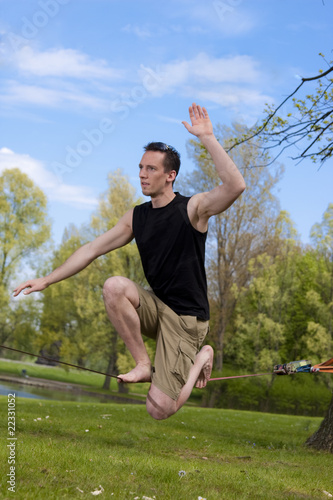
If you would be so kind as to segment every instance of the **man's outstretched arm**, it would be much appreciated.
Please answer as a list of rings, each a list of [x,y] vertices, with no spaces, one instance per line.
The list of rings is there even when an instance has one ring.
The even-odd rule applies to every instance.
[[[201,224],[205,225],[210,217],[226,210],[240,195],[246,187],[244,179],[240,172],[232,160],[215,137],[212,124],[206,109],[193,103],[189,110],[191,125],[184,121],[183,123],[186,129],[192,134],[199,138],[211,156],[222,184],[211,191],[195,195],[191,203],[199,220],[194,222],[198,223],[200,219]]]
[[[26,281],[14,289],[14,297],[18,296],[21,291],[26,295],[33,292],[42,291],[50,285],[68,278],[76,274],[85,268],[94,260],[101,255],[105,254],[115,249],[123,246],[130,242],[133,238],[132,225],[132,218],[133,210],[129,210],[114,227],[91,242],[84,245],[77,250],[60,266],[47,276]]]

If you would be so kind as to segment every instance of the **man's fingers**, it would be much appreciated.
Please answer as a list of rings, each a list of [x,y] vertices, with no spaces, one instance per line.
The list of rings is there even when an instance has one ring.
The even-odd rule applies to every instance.
[[[26,290],[26,291],[22,293],[27,294],[28,294],[32,291],[31,289],[31,285],[27,284],[29,283],[25,283],[21,285],[14,289],[14,295],[15,297],[19,295],[21,292],[27,288],[31,290]]]
[[[193,103],[192,106],[189,107],[189,113],[191,120],[201,118],[199,117],[203,114],[202,113],[200,105],[196,105],[196,103]]]
[[[202,108],[199,104],[197,107],[197,112],[198,118],[207,118],[208,116],[207,110],[203,107]]]
[[[23,291],[23,294],[26,295],[30,294],[33,292],[38,292],[43,290],[48,286],[44,279],[42,278],[39,278],[35,279],[29,280],[23,283],[18,286],[13,290],[15,298],[18,295]]]
[[[208,117],[208,113],[205,107],[200,107],[202,106],[195,104],[197,103],[193,103],[191,107],[189,109],[191,121],[194,117],[195,120],[197,120],[201,118],[206,118]]]
[[[182,122],[182,123],[188,131],[189,131],[191,127],[188,123],[189,122],[183,121]]]
[[[194,131],[206,124],[206,123],[207,122],[203,120],[209,120],[208,112],[207,112],[206,108],[196,104],[197,103],[192,103],[192,104],[189,108],[189,115],[192,125],[189,125],[189,123],[185,121],[182,122],[185,127],[188,131],[194,135],[198,135]]]
[[[17,296],[21,291],[23,289],[19,286],[17,287],[13,290],[14,296]]]

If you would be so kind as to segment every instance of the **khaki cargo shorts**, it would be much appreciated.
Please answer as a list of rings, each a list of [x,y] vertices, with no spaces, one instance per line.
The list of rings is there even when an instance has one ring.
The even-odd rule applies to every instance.
[[[187,381],[191,367],[194,363],[197,354],[209,330],[209,322],[199,320],[194,316],[178,315],[158,298],[152,291],[146,290],[136,284],[139,293],[140,301],[140,305],[137,311],[141,324],[141,333],[146,336],[156,340],[156,351],[154,363],[152,370],[152,383],[164,393],[176,401],[181,390]]]

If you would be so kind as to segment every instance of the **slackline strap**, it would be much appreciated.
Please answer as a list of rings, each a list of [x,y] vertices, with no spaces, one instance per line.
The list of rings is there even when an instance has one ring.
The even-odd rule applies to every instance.
[[[60,361],[41,355],[39,355],[31,353],[25,351],[12,348],[2,345],[0,345],[0,348],[2,348],[21,353],[26,354],[30,356],[41,358],[50,361],[76,368],[82,370],[88,371],[99,374],[114,378],[121,380],[121,378],[115,375],[109,374],[102,372],[90,369],[76,365]]]
[[[208,380],[210,381],[214,381],[230,379],[244,378],[251,377],[261,376],[268,375],[272,375],[272,373],[270,371],[269,373],[253,374],[244,375],[232,376],[222,377],[216,378],[212,378]]]
[[[330,359],[322,363],[317,364],[312,367],[315,368],[319,370],[319,372],[328,373],[333,373],[333,358]]]

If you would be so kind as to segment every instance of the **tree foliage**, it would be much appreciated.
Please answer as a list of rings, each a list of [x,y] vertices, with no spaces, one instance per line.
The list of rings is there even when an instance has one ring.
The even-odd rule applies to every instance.
[[[27,175],[23,173],[17,168],[4,171],[0,178],[0,282],[7,287],[17,268],[24,258],[31,256],[33,252],[40,248],[49,238],[50,234],[50,226],[47,220],[47,201],[44,194],[33,182]]]
[[[31,265],[31,259],[42,246],[48,241],[50,234],[50,225],[47,219],[47,201],[44,194],[27,175],[21,172],[18,168],[5,170],[0,177],[0,337],[1,345],[18,336],[27,344],[29,339],[35,331],[36,324],[30,313],[36,309],[33,303],[25,304],[19,302],[15,308],[10,299],[11,294],[10,285],[21,264],[26,263]]]

